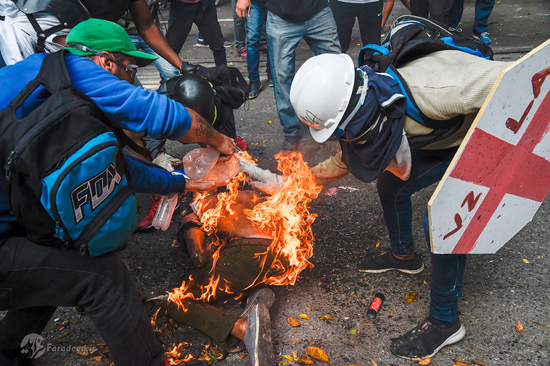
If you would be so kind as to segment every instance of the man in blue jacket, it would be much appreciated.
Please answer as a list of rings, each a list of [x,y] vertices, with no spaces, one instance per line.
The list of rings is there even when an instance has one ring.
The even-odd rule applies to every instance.
[[[21,228],[11,213],[4,193],[0,188],[0,310],[9,310],[0,323],[0,364],[17,365],[29,362],[27,354],[21,353],[22,340],[29,334],[40,334],[58,306],[78,306],[89,316],[108,346],[115,365],[159,365],[163,360],[163,348],[155,337],[149,318],[141,305],[140,297],[127,268],[117,255],[111,253],[97,257],[82,256],[76,251],[37,245],[24,238]],[[200,142],[213,146],[225,155],[233,155],[236,142],[214,130],[197,112],[188,109],[164,96],[131,85],[137,67],[151,63],[156,57],[138,51],[122,27],[106,20],[90,19],[74,27],[67,38],[71,53],[64,57],[74,87],[90,97],[115,126],[134,132],[147,132],[150,136],[190,143]],[[213,189],[212,184],[189,181],[161,169],[148,166],[127,158],[129,172],[136,192],[165,194],[187,190]],[[3,87],[0,97],[0,109],[4,109],[19,92],[38,74],[45,54],[35,54],[24,60],[0,70]],[[26,116],[49,96],[43,87],[39,87],[24,103],[19,112],[21,116]]]

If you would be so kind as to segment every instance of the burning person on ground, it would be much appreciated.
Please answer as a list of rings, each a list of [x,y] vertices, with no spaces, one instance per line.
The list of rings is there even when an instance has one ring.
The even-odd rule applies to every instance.
[[[182,224],[177,239],[184,241],[194,265],[201,269],[180,287],[175,289],[169,295],[168,315],[177,322],[191,326],[203,332],[221,344],[229,344],[230,336],[243,340],[253,365],[277,365],[271,341],[269,309],[274,302],[275,294],[266,286],[294,284],[299,273],[312,265],[308,260],[312,255],[313,234],[310,227],[316,216],[309,212],[307,204],[320,193],[321,187],[316,184],[309,168],[300,155],[295,153],[291,155],[277,155],[279,170],[283,173],[284,181],[278,180],[283,189],[273,196],[266,196],[254,190],[240,190],[247,177],[242,173],[235,177],[227,187],[227,191],[217,195],[197,194],[191,207],[181,215]],[[226,312],[210,304],[217,302],[223,302],[233,298],[239,298],[248,295],[247,304],[243,313],[239,315]],[[242,162],[240,168],[256,179],[278,179],[276,175],[261,170],[250,163]]]

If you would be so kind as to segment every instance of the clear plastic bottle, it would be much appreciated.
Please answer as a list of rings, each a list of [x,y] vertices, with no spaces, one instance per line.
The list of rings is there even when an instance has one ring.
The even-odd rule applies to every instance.
[[[185,172],[189,178],[195,180],[199,180],[205,177],[211,169],[215,166],[218,159],[220,155],[220,152],[213,148],[210,147],[206,148],[198,148],[191,151],[184,156],[182,160]]]
[[[173,193],[169,195],[162,197],[153,220],[152,225],[154,227],[158,230],[167,230],[170,224],[178,199],[178,193]]]

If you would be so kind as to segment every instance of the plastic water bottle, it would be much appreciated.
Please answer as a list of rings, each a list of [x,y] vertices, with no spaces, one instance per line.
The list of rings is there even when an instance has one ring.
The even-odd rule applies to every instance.
[[[195,180],[199,180],[205,177],[211,169],[215,166],[218,159],[220,155],[220,152],[213,148],[210,147],[206,148],[198,148],[191,151],[182,158],[185,173],[191,179]]]
[[[154,217],[152,224],[157,230],[161,230],[166,231],[170,224],[178,199],[178,193],[173,193],[162,197]]]

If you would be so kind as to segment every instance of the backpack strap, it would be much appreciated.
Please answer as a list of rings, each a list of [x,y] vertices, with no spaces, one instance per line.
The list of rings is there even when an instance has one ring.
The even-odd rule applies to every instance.
[[[46,52],[45,46],[45,42],[48,37],[53,34],[67,27],[63,23],[43,31],[33,14],[26,14],[29,21],[33,27],[37,35],[37,43],[35,49],[37,53],[42,53]]]
[[[62,50],[48,55],[44,58],[39,72],[35,79],[34,79],[22,89],[20,93],[10,102],[6,109],[10,109],[13,114],[38,87],[38,86],[42,85],[52,94],[61,90],[69,88],[72,86],[71,79],[64,58],[66,50]]]
[[[456,126],[460,127],[464,120],[464,115],[459,115],[447,120],[435,120],[425,115],[417,105],[407,84],[395,67],[391,64],[386,71],[388,74],[397,79],[407,99],[407,115],[425,126],[435,130],[444,129],[456,128]]]

